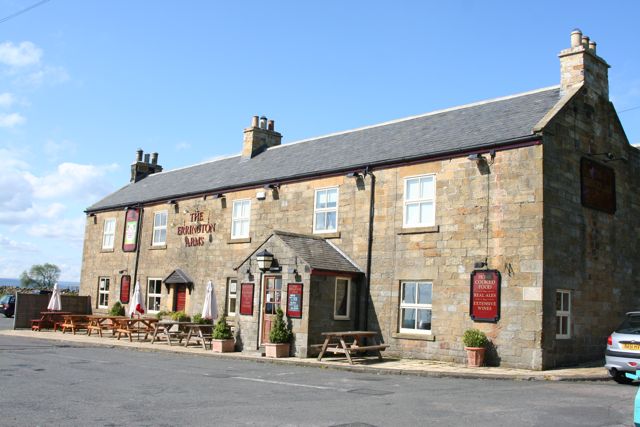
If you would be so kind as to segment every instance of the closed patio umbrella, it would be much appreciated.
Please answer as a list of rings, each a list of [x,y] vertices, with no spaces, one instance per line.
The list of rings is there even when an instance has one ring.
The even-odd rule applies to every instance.
[[[212,282],[209,280],[207,287],[204,304],[202,311],[202,318],[207,319],[216,319],[218,316],[217,304],[215,294],[213,290]]]
[[[133,297],[129,306],[129,314],[131,318],[137,312],[139,316],[139,314],[145,314],[145,309],[144,300],[141,294],[139,281],[136,281]]]
[[[62,309],[61,304],[61,300],[60,291],[58,285],[58,283],[55,283],[51,297],[47,307],[48,310],[55,311],[59,311]]]

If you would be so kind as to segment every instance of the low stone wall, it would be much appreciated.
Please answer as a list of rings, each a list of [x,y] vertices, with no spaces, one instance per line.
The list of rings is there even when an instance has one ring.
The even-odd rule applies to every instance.
[[[37,319],[41,317],[40,313],[47,310],[47,306],[51,297],[51,294],[34,294],[18,293],[16,297],[16,304],[14,316],[14,329],[27,328],[31,328],[31,319]],[[83,296],[61,295],[62,310],[74,313],[83,314],[92,314],[91,305],[91,300],[89,296]]]

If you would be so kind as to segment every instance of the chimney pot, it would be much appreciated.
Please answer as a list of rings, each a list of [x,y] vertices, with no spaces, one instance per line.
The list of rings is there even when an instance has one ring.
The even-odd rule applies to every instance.
[[[136,161],[141,163],[143,155],[143,151],[140,147],[136,152]]]
[[[582,45],[585,47],[583,48],[588,48],[589,46],[589,37],[583,35],[582,38]]]
[[[571,47],[579,47],[582,42],[582,34],[581,30],[576,28],[572,31],[571,36]]]
[[[151,163],[154,165],[156,165],[158,160],[158,154],[159,153],[155,152],[151,154]]]
[[[150,158],[150,153],[149,155],[148,153],[144,155],[144,161],[145,163],[149,163],[150,161],[149,162]]]
[[[267,124],[267,128],[268,130],[273,131],[275,130],[275,125],[274,120],[268,120]]]
[[[265,116],[261,116],[260,119],[260,128],[262,129],[266,129],[267,118]]]
[[[252,122],[251,126],[255,128],[259,127],[259,118],[257,115],[252,117]]]
[[[589,48],[595,55],[596,51],[596,42],[592,40],[589,43]]]

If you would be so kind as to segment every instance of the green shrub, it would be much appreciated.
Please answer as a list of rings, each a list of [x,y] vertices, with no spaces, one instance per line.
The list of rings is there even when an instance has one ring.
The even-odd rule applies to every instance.
[[[269,337],[271,343],[289,343],[292,337],[292,332],[288,326],[285,322],[283,318],[283,313],[282,309],[278,306],[276,314],[276,318],[272,325],[270,330]]]
[[[189,316],[183,311],[179,311],[175,312],[172,312],[171,315],[172,320],[184,322],[186,322],[190,321],[190,316]]]
[[[223,314],[217,321],[212,334],[214,339],[230,339],[233,337],[232,332],[230,327],[227,323],[226,315]]]
[[[193,323],[204,324],[211,324],[212,322],[212,320],[203,318],[201,314],[199,313],[198,313],[193,316],[192,321]]]
[[[484,347],[488,344],[488,339],[485,333],[477,329],[472,328],[465,331],[462,339],[464,346],[469,347]]]
[[[161,318],[165,316],[169,316],[173,313],[170,311],[168,311],[162,310],[155,314],[155,317],[160,320]]]
[[[113,305],[109,311],[109,315],[114,316],[124,316],[125,314],[125,307],[120,301],[116,301]]]

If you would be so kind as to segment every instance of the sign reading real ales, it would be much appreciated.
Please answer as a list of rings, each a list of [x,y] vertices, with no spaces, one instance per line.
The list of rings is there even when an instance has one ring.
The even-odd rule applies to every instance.
[[[499,270],[475,270],[471,273],[470,298],[470,316],[474,321],[483,322],[491,322],[496,323],[500,317],[500,300],[501,278]]]

